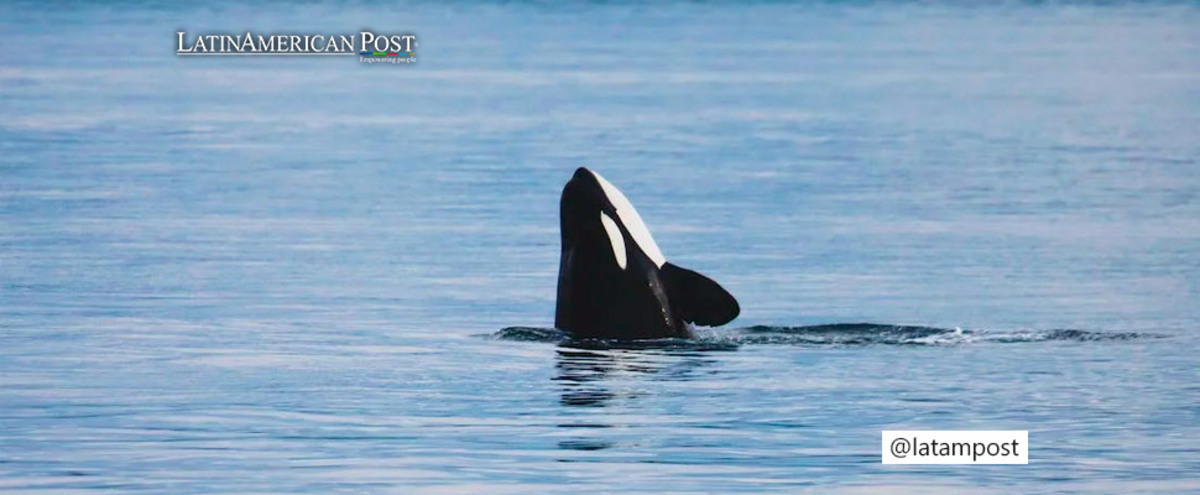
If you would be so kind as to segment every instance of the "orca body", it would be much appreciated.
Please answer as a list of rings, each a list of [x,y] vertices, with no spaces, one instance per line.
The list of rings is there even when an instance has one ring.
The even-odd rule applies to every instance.
[[[718,326],[733,320],[741,312],[737,301],[720,285],[703,275],[667,262],[635,209],[618,189],[598,174],[580,167],[564,187],[560,204],[560,213],[562,248],[558,283],[555,326],[576,338],[625,340],[693,337],[689,325]]]

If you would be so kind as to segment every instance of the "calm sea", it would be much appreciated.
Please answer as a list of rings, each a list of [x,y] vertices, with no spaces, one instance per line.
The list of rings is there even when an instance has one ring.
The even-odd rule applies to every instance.
[[[1200,7],[1192,3],[955,5],[914,3],[639,3],[431,2],[341,5],[320,1],[295,4],[6,3],[0,6],[0,493],[553,493],[1200,492]],[[601,171],[635,203],[669,259],[716,278],[741,301],[741,317],[694,343],[578,349],[541,330],[552,325],[558,257],[558,194],[578,165]],[[364,65],[352,57],[176,57],[176,32],[346,33],[365,29],[418,35],[416,65]],[[879,432],[900,429],[1029,430],[1030,464],[1015,466],[883,466]]]

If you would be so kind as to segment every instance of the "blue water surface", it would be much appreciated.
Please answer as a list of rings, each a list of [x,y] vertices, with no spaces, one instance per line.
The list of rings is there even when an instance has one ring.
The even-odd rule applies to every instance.
[[[878,493],[1180,493],[1200,491],[1200,8],[1195,3],[847,3],[701,2],[630,3],[436,2],[339,4],[306,2],[0,4],[0,493]],[[743,313],[728,328],[706,331],[699,342],[651,346],[570,345],[551,335],[558,254],[558,194],[578,165],[597,169],[629,195],[671,261],[711,275],[739,298]],[[365,65],[352,57],[176,57],[176,32],[340,33],[364,30],[416,33],[418,63]],[[893,466],[880,464],[880,431],[904,429],[1029,430],[1030,463],[1016,466]]]

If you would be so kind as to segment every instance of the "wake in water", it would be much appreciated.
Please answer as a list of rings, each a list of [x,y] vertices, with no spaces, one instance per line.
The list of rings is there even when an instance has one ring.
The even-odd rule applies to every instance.
[[[1100,341],[1127,340],[1163,337],[1155,334],[1124,332],[1097,332],[1069,329],[1002,331],[948,329],[931,327],[864,323],[841,323],[805,326],[766,326],[762,325],[726,330],[696,330],[696,339],[667,339],[624,341],[573,339],[565,332],[554,328],[508,327],[486,336],[497,340],[558,343],[566,346],[587,349],[608,349],[612,348],[635,349],[644,348],[710,350],[732,350],[744,345],[851,346],[877,345],[950,346],[983,343],[1019,343],[1053,341]]]

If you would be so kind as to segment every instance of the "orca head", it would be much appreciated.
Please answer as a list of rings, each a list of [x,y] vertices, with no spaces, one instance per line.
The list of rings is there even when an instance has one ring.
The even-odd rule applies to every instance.
[[[655,267],[661,268],[667,261],[636,210],[622,192],[596,172],[580,166],[564,188],[561,204],[561,236],[564,250],[583,245],[608,244],[613,254],[613,259],[622,270],[629,266],[631,256],[637,256],[628,247],[633,247],[652,262]],[[626,234],[632,242],[627,247]]]
[[[740,311],[737,301],[716,282],[698,273],[667,262],[637,211],[621,191],[597,173],[581,167],[577,169],[563,190],[560,206],[562,248],[556,316],[556,326],[578,337],[597,338],[654,338],[691,336],[687,323],[709,326],[722,325],[734,319]]]

